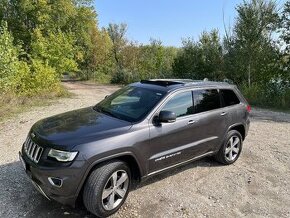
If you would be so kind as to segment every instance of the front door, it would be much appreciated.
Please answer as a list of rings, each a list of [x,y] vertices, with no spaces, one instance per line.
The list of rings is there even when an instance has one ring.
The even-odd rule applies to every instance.
[[[177,118],[174,123],[167,123],[155,124],[152,122],[149,124],[150,128],[150,149],[151,153],[149,159],[149,172],[156,171],[167,167],[173,164],[183,161],[187,155],[185,150],[188,150],[184,147],[192,141],[192,126],[195,125],[191,119],[191,117],[193,114],[193,103],[192,92],[189,90],[174,94],[168,99],[162,107],[160,111],[164,110],[169,111],[175,112]]]

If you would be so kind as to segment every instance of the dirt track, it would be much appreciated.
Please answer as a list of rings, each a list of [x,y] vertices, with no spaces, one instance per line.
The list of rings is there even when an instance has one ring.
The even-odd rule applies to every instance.
[[[124,207],[113,217],[242,217],[246,216],[255,217],[290,217],[290,114],[279,113],[266,110],[254,109],[250,132],[244,144],[244,148],[240,159],[234,164],[230,166],[223,166],[218,164],[210,159],[201,160],[155,177],[141,184],[139,188],[130,193]],[[45,199],[34,189],[24,172],[18,158],[18,153],[29,129],[33,123],[42,118],[70,110],[92,105],[100,100],[106,95],[118,88],[113,86],[92,85],[77,83],[65,83],[69,90],[75,94],[73,97],[59,100],[46,107],[34,107],[28,112],[23,113],[0,123],[0,217],[92,217],[84,208],[73,209]]]

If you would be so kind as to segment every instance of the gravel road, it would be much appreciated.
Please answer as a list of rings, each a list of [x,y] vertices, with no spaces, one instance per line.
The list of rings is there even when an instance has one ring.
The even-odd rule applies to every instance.
[[[251,125],[249,135],[245,141],[241,157],[234,165],[224,166],[218,164],[209,158],[203,159],[155,177],[144,182],[135,190],[130,193],[126,202],[119,212],[112,217],[246,217],[290,217],[290,114],[280,113],[259,109],[253,109]],[[62,217],[93,217],[83,208],[74,209],[45,199],[35,190],[27,177],[18,159],[18,153],[29,129],[39,119],[63,112],[92,105],[101,100],[104,96],[119,88],[115,86],[110,86],[76,83],[66,83],[65,85],[74,95],[69,98],[55,100],[50,106],[42,107],[34,107],[28,112],[22,113],[0,123],[0,217],[51,217],[55,218]]]

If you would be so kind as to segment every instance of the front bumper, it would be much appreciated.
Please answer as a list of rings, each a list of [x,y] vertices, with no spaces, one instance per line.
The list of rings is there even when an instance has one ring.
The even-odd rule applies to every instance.
[[[38,166],[27,157],[26,155],[19,152],[19,157],[22,163],[26,173],[32,182],[35,188],[45,197],[50,200],[52,199],[63,204],[74,206],[79,192],[84,170],[85,168],[85,161],[73,161],[72,165],[61,168],[55,168]],[[56,186],[52,184],[49,180],[49,178],[59,178],[62,182],[61,186]]]

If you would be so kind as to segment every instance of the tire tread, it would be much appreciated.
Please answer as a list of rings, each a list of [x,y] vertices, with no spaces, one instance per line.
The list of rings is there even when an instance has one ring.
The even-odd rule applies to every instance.
[[[225,145],[227,142],[230,136],[235,135],[233,134],[237,134],[239,137],[241,141],[241,144],[240,153],[242,149],[242,137],[240,133],[236,130],[230,130],[227,134],[225,140],[220,148],[218,152],[214,157],[216,161],[222,164],[227,165],[234,163],[239,157],[238,155],[238,158],[233,162],[229,162],[225,159],[224,154],[224,149]]]
[[[119,167],[124,165],[129,169],[126,163],[122,162],[124,161],[113,160],[113,161],[106,162],[100,165],[94,170],[92,171],[87,180],[84,187],[83,196],[83,202],[88,211],[100,217],[107,217],[107,215],[104,216],[104,212],[108,212],[109,216],[111,212],[101,210],[100,205],[101,203],[97,201],[96,195],[101,194],[97,192],[102,192],[102,189],[105,184],[104,184],[107,180],[107,178],[112,174],[110,173]]]

